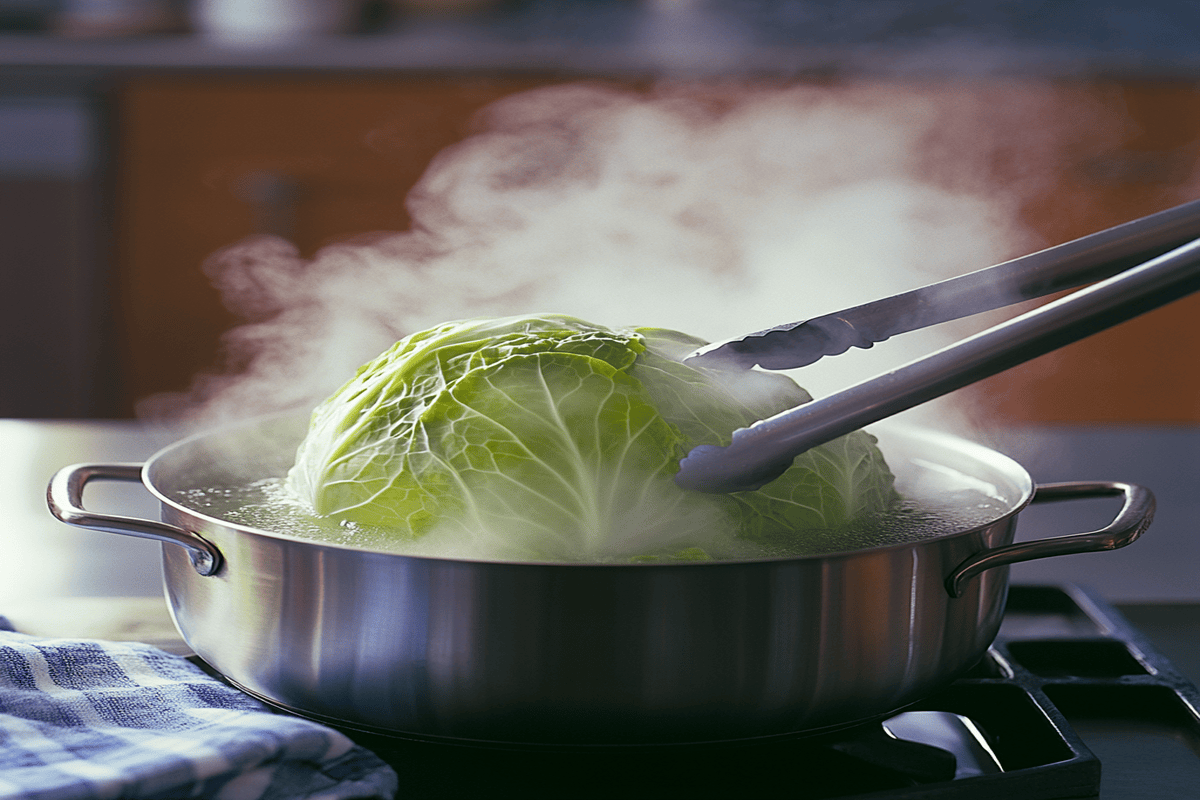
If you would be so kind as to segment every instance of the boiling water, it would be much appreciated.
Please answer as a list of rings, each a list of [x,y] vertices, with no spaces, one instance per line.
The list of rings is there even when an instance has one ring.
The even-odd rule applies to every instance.
[[[708,557],[722,560],[789,557],[823,554],[920,541],[983,525],[998,519],[1012,507],[985,485],[972,486],[962,475],[926,473],[914,485],[900,488],[905,500],[894,509],[864,518],[847,528],[799,531],[786,537],[786,541],[752,542],[726,536],[717,541],[696,541]],[[490,553],[471,553],[468,547],[448,548],[394,529],[373,528],[313,515],[287,491],[281,478],[269,478],[234,488],[196,489],[176,493],[173,499],[191,510],[224,521],[312,541],[405,554],[491,559],[505,557]]]

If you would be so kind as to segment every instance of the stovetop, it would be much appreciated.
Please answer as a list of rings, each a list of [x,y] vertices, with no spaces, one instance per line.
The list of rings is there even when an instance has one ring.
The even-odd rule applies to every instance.
[[[994,799],[1049,800],[1072,798],[1181,800],[1200,796],[1200,692],[1116,610],[1083,587],[1012,586],[1001,633],[984,658],[969,674],[892,720],[821,739],[774,740],[756,744],[586,751],[473,748],[347,733],[394,765],[400,777],[400,797],[575,798],[887,798],[891,800]],[[932,745],[937,733],[911,733],[912,724],[969,731],[967,750],[954,759]]]

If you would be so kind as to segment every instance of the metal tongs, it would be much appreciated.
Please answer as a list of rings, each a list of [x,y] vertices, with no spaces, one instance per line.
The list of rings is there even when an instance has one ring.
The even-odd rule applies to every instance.
[[[853,308],[709,345],[688,356],[685,363],[717,369],[788,369],[804,366],[855,347],[868,348],[897,334],[992,310],[1086,284],[1094,284],[907,364],[830,395],[737,430],[729,446],[700,445],[682,459],[675,481],[683,488],[718,493],[757,489],[780,475],[801,452],[995,374],[1200,290],[1200,200],[1192,202],[972,273]]]

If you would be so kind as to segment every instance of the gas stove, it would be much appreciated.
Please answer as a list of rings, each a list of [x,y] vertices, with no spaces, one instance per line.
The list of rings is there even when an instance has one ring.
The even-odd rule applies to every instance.
[[[578,798],[887,798],[891,800],[993,799],[1050,800],[1073,798],[1181,800],[1200,796],[1200,692],[1117,611],[1083,587],[1012,586],[1002,631],[984,659],[966,676],[891,719],[820,737],[720,745],[586,750],[478,748],[347,733],[394,765],[400,777],[400,797]]]

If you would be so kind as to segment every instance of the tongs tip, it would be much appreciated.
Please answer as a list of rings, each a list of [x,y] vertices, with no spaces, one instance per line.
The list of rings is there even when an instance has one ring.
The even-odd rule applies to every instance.
[[[848,320],[838,315],[829,315],[786,324],[744,336],[707,345],[698,349],[683,360],[685,364],[715,369],[734,370],[746,370],[758,366],[770,370],[794,369],[810,365],[826,356],[840,355],[853,347],[868,349],[887,338],[866,334]]]
[[[684,489],[706,493],[719,494],[757,490],[781,476],[793,463],[797,453],[785,446],[780,448],[780,438],[773,434],[774,424],[769,418],[734,431],[729,444],[723,446],[702,444],[694,447],[680,460],[674,483]]]
[[[675,482],[680,488],[704,493],[719,494],[757,490],[782,475],[794,460],[790,457],[778,464],[754,465],[748,466],[730,455],[729,448],[715,445],[697,445],[679,463],[679,470],[675,476]]]

